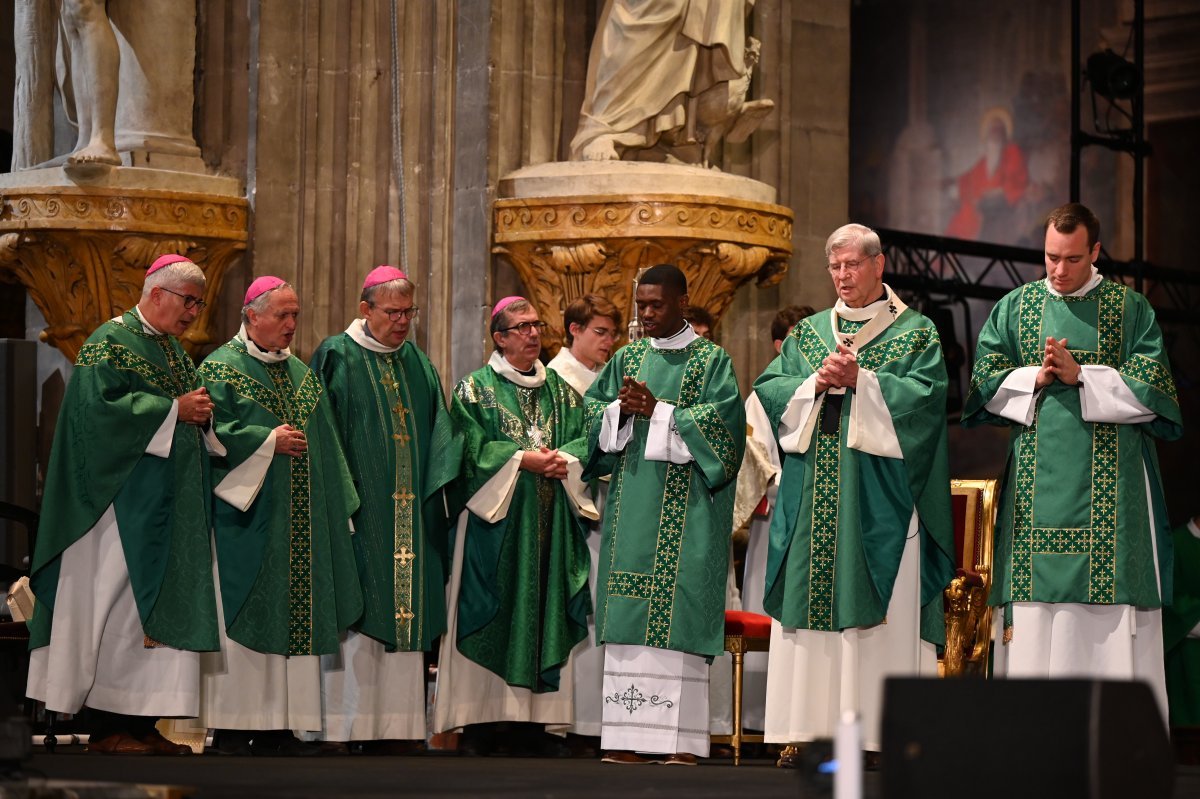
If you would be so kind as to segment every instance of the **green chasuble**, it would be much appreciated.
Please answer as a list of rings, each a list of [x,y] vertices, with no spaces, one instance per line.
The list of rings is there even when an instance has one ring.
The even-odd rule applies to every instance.
[[[725,350],[701,337],[678,349],[657,349],[644,337],[617,351],[587,392],[589,462],[585,478],[612,475],[605,507],[598,571],[596,626],[597,642],[648,646],[710,657],[723,653],[724,609],[736,479],[745,446],[745,414],[731,362]],[[644,382],[656,399],[673,405],[672,424],[694,459],[684,464],[645,459],[650,418],[634,415],[632,437],[620,453],[603,453],[599,444],[605,407],[616,401],[625,376]]]
[[[286,423],[304,432],[308,450],[300,457],[273,454],[259,490],[245,511],[217,498],[214,523],[222,603],[227,634],[232,639],[259,652],[286,655],[332,654],[338,650],[340,633],[362,617],[363,601],[350,536],[350,518],[359,503],[338,439],[335,420],[316,374],[295,356],[279,363],[264,363],[248,353],[244,342],[236,337],[212,353],[198,369],[214,399],[216,431],[229,456],[214,460],[214,480],[220,497],[222,480],[252,457],[276,427]]]
[[[153,640],[182,650],[215,650],[218,644],[209,536],[209,456],[199,427],[177,422],[168,458],[146,454],[146,449],[168,415],[174,399],[200,386],[193,363],[173,336],[148,334],[135,309],[98,327],[79,352],[59,416],[48,470],[31,580],[37,603],[30,627],[32,648],[48,645],[62,553],[90,530],[109,506],[113,505],[134,597],[145,634]]]
[[[826,392],[805,453],[785,452],[776,507],[771,525],[764,605],[766,612],[788,627],[825,631],[877,625],[885,620],[914,509],[917,515],[920,557],[921,638],[940,645],[945,641],[942,592],[955,574],[945,410],[948,381],[937,329],[929,319],[909,307],[893,313],[894,305],[878,313],[893,315],[891,323],[856,352],[859,369],[875,373],[903,458],[874,455],[848,446],[854,403],[866,401],[848,388],[838,410]],[[865,323],[845,320],[829,308],[799,322],[785,340],[780,353],[753,386],[775,431],[796,391],[836,349],[835,320],[839,336],[858,333]]]
[[[1045,281],[1029,282],[998,301],[979,335],[977,355],[962,422],[967,426],[985,423],[1011,426],[1009,453],[998,513],[994,562],[993,605],[1024,602],[1124,604],[1154,609],[1170,599],[1172,549],[1152,436],[1173,440],[1183,434],[1176,390],[1152,308],[1142,295],[1108,279],[1080,297],[1063,297],[1048,292]],[[1082,419],[1080,388],[1055,381],[1039,392],[1031,425],[1024,426],[992,413],[986,406],[1016,367],[1041,367],[1047,335],[1066,340],[1077,363],[1115,368],[1139,402],[1158,416],[1144,424],[1090,423]],[[1149,502],[1155,502],[1156,542],[1151,541]],[[1155,575],[1154,547],[1161,567],[1162,600]],[[1146,474],[1152,490],[1147,497]]]
[[[461,442],[455,437],[438,374],[426,356],[414,343],[405,341],[395,352],[377,352],[360,345],[348,332],[326,339],[315,352],[311,365],[324,387],[361,504],[353,517],[355,533],[352,538],[363,592],[364,615],[354,628],[384,643],[387,651],[429,651],[432,641],[446,630],[445,584],[449,565],[447,509],[442,488],[458,474]]]
[[[503,678],[509,684],[542,693],[558,689],[561,669],[574,645],[586,636],[586,619],[592,610],[588,588],[589,556],[584,525],[574,514],[562,482],[520,470],[506,516],[491,524],[468,510],[457,617],[457,647],[463,655]],[[584,449],[582,400],[576,392],[552,370],[545,370],[545,383],[535,388],[520,387],[486,366],[463,378],[454,390],[451,409],[456,426],[464,438],[463,462],[458,487],[463,502],[476,494],[518,451],[535,451],[541,445],[581,458]]]
[[[1200,726],[1200,638],[1189,637],[1189,633],[1200,623],[1200,541],[1185,523],[1172,532],[1174,547],[1174,572],[1172,605],[1163,609],[1163,631],[1165,655],[1165,667],[1170,719],[1170,726]]]

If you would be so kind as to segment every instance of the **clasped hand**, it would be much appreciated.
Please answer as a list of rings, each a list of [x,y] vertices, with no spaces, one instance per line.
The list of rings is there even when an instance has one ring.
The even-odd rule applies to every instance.
[[[816,393],[820,393],[834,387],[843,388],[856,388],[859,371],[855,353],[843,345],[838,343],[837,351],[826,356],[821,367],[817,370]]]
[[[1043,363],[1038,372],[1035,384],[1035,389],[1039,390],[1047,386],[1056,379],[1060,380],[1065,384],[1074,386],[1079,383],[1081,368],[1067,348],[1067,338],[1058,340],[1047,336]]]
[[[550,479],[565,479],[567,475],[567,460],[555,449],[550,449],[543,446],[535,451],[525,451],[522,456],[520,468],[543,476]]]
[[[657,404],[657,400],[647,388],[644,381],[639,381],[627,376],[623,379],[623,385],[618,394],[618,400],[620,404],[620,412],[622,416],[631,415],[641,415],[647,417],[651,416]]]
[[[293,457],[299,457],[307,450],[307,443],[304,433],[288,424],[284,424],[275,429],[276,436],[275,447],[276,454],[284,454]]]
[[[178,420],[182,422],[201,426],[207,424],[212,417],[214,405],[205,387],[201,387],[177,397],[178,407]]]

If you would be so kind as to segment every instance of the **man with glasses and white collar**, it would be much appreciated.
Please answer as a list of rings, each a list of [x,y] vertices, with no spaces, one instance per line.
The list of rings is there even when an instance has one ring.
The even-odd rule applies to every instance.
[[[199,653],[217,647],[217,626],[209,544],[209,453],[225,454],[210,425],[214,406],[178,339],[204,308],[205,277],[201,269],[182,255],[163,255],[148,269],[138,305],[98,327],[79,351],[55,432],[31,581],[37,604],[29,624],[32,648],[27,694],[56,712],[77,713],[85,703],[92,711],[93,728],[88,751],[128,755],[189,754],[191,749],[168,741],[154,729],[158,716],[195,716],[199,706]]]
[[[436,732],[467,727],[463,743],[466,752],[486,754],[498,745],[496,722],[510,723],[505,740],[511,753],[560,753],[564,747],[544,736],[538,725],[553,725],[564,731],[573,721],[569,652],[585,637],[591,601],[587,586],[589,557],[583,520],[598,517],[581,476],[584,451],[582,400],[566,381],[538,361],[543,323],[529,300],[513,296],[498,301],[492,310],[491,335],[495,349],[487,365],[463,378],[454,389],[451,412],[464,443],[462,473],[455,487],[466,508],[459,517],[451,575],[448,632],[442,637],[435,716]]]
[[[797,743],[832,737],[844,712],[861,714],[865,750],[880,751],[883,682],[886,675],[936,675],[936,644],[944,641],[942,591],[954,574],[946,421],[947,376],[937,331],[929,319],[907,306],[883,281],[884,258],[876,232],[851,223],[833,232],[825,246],[830,277],[839,299],[834,307],[804,318],[789,333],[778,356],[755,383],[755,390],[777,435],[784,459],[771,531],[763,605],[773,622],[767,676],[766,742]]]
[[[980,333],[976,360],[962,421],[968,426],[986,423],[1010,427],[1010,449],[996,530],[994,581],[989,604],[997,608],[995,674],[1012,677],[1043,678],[1078,676],[1146,681],[1153,689],[1165,720],[1168,714],[1163,655],[1162,606],[1171,601],[1172,547],[1153,439],[1174,440],[1183,434],[1176,388],[1154,311],[1143,295],[1101,276],[1094,265],[1100,254],[1099,221],[1087,207],[1073,202],[1051,211],[1045,226],[1045,278],[1013,290],[997,303]]]
[[[564,311],[566,343],[547,365],[547,369],[554,370],[581,395],[585,394],[611,355],[613,346],[620,334],[621,314],[611,302],[598,294],[587,294],[570,303]],[[603,661],[604,647],[594,642],[594,615],[589,618],[588,638],[572,654],[575,716],[572,732],[578,735],[596,737],[601,735]],[[602,523],[590,523],[588,527],[588,544],[590,556],[589,584],[594,605]],[[603,507],[607,483],[597,483],[596,507]]]
[[[364,615],[342,638],[339,653],[322,657],[324,740],[338,742],[363,741],[366,753],[401,753],[418,748],[426,737],[424,655],[446,628],[445,587],[449,555],[447,508],[442,488],[457,475],[461,443],[454,432],[438,372],[410,336],[417,312],[414,284],[396,267],[384,265],[371,270],[363,283],[358,317],[341,334],[325,339],[310,362],[325,389],[361,504],[353,517],[355,550],[363,585]]]

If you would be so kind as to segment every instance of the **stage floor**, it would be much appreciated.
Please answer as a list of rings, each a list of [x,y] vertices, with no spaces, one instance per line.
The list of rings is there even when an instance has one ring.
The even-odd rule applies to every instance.
[[[195,789],[185,795],[197,797],[244,797],[258,799],[323,799],[345,796],[367,799],[400,796],[463,797],[678,797],[801,797],[818,795],[803,789],[796,772],[778,769],[768,760],[745,761],[736,769],[729,760],[710,761],[695,767],[648,765],[615,765],[580,759],[468,758],[440,754],[408,757],[377,757],[357,756],[302,758],[227,757],[211,755],[178,758],[97,756],[85,754],[77,747],[67,747],[53,755],[35,754],[28,771],[53,780],[76,780],[188,786]],[[1175,797],[1200,797],[1200,767],[1178,768]],[[881,796],[880,773],[867,773],[864,786],[867,799]],[[5,796],[5,784],[0,781],[0,796]],[[99,791],[95,796],[115,795]]]

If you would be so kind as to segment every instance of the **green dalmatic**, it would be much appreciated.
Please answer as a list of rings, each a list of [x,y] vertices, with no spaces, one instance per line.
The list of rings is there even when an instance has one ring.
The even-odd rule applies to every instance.
[[[1176,391],[1153,310],[1142,295],[1106,279],[1082,297],[1062,297],[1049,292],[1044,281],[1030,283],[1009,293],[995,306],[979,336],[978,351],[963,419],[966,426],[988,423],[1012,427],[997,528],[992,605],[1020,602],[1065,602],[1159,607],[1170,599],[1172,549],[1152,438],[1175,439],[1183,434]],[[1082,419],[1079,388],[1056,380],[1040,391],[1032,423],[1026,427],[994,414],[986,408],[1007,376],[1017,367],[1041,367],[1047,337],[1065,338],[1077,363],[1115,368],[1139,402],[1158,416],[1143,424],[1091,423]],[[1161,596],[1155,572],[1155,549],[1161,571]],[[1158,530],[1150,530],[1151,502]]]
[[[200,386],[195,368],[175,337],[146,333],[135,309],[98,327],[81,349],[61,409],[50,458],[31,581],[38,602],[30,626],[32,648],[48,645],[62,553],[94,527],[107,508],[113,505],[132,588],[143,630],[151,640],[180,649],[215,650],[218,643],[209,540],[210,500],[209,456],[198,426],[177,422],[168,458],[146,454],[146,449],[169,413],[174,399]]]
[[[429,651],[434,639],[446,631],[445,585],[449,566],[448,517],[442,488],[458,475],[462,443],[455,435],[437,372],[423,352],[409,341],[393,352],[375,352],[358,344],[347,332],[326,339],[314,354],[311,365],[324,386],[360,502],[353,518],[353,541],[363,593],[364,614],[354,628],[382,642],[389,651]]]
[[[506,517],[490,524],[468,510],[457,622],[457,646],[463,655],[502,677],[509,684],[540,692],[558,690],[561,669],[573,647],[586,636],[586,620],[592,608],[587,585],[589,557],[584,526],[572,511],[563,483],[523,470],[517,478]],[[519,451],[535,451],[542,445],[579,457],[583,456],[583,413],[581,397],[553,371],[547,370],[544,383],[536,388],[519,387],[486,366],[465,377],[455,388],[451,408],[457,428],[464,438],[463,466],[458,488],[462,501],[474,495]]]
[[[214,462],[214,481],[219,488],[222,480],[254,454],[278,425],[287,424],[304,432],[308,450],[298,458],[274,453],[261,486],[250,507],[243,511],[217,498],[214,523],[222,603],[228,637],[259,652],[286,655],[332,654],[338,650],[338,635],[362,617],[363,603],[348,523],[359,502],[338,439],[335,421],[317,375],[295,356],[279,363],[264,363],[251,355],[237,337],[210,354],[199,370],[214,400],[216,430],[229,455]]]
[[[640,645],[715,657],[723,651],[724,609],[735,486],[745,444],[745,414],[730,360],[724,349],[699,337],[680,349],[656,349],[644,338],[617,351],[587,392],[589,458],[585,478],[612,475],[604,512],[598,577],[596,622],[597,642]],[[604,453],[599,445],[604,409],[617,399],[625,376],[644,382],[656,399],[673,404],[673,425],[694,459],[682,464],[645,459],[650,419],[634,416],[632,438],[620,453]]]

